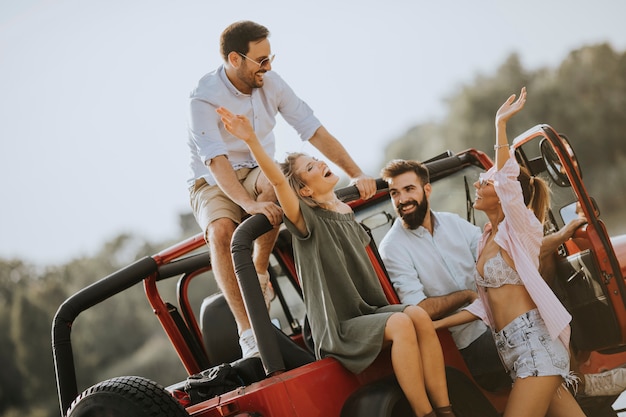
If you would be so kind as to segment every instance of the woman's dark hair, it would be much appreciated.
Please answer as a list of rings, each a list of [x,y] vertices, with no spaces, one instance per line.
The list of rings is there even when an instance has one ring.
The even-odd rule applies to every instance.
[[[238,21],[230,25],[222,32],[220,40],[220,51],[224,61],[228,61],[228,56],[232,51],[242,54],[247,54],[249,50],[249,43],[252,42],[260,41],[269,37],[270,33],[266,27],[251,21]]]

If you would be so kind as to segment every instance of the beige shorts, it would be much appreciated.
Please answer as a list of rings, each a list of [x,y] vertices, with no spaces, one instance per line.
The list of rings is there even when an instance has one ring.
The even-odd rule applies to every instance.
[[[214,221],[221,218],[230,218],[235,224],[239,224],[246,213],[241,207],[230,199],[221,189],[218,185],[209,185],[203,178],[197,179],[193,187],[190,187],[190,202],[195,219],[204,233],[206,240],[207,228]],[[235,171],[239,181],[250,196],[256,199],[259,193],[256,187],[257,180],[261,173],[260,167],[254,168],[243,168]]]

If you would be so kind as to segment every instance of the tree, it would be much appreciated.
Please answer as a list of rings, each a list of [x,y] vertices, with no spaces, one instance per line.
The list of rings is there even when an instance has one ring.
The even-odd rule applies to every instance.
[[[621,209],[625,203],[624,193],[614,191],[626,189],[626,170],[620,162],[626,160],[626,142],[623,138],[626,126],[626,53],[618,54],[607,43],[583,48],[571,52],[557,69],[543,68],[533,71],[524,70],[517,55],[513,54],[500,66],[492,76],[478,75],[473,82],[463,86],[447,99],[448,113],[440,124],[430,122],[416,126],[403,136],[391,142],[386,149],[383,164],[390,159],[403,158],[426,159],[446,150],[460,151],[471,147],[490,152],[495,135],[494,120],[495,111],[510,94],[518,92],[523,85],[529,90],[529,99],[523,112],[514,118],[508,126],[509,136],[514,137],[536,124],[547,123],[559,131],[568,135],[584,168],[585,181],[605,213]]]
[[[16,261],[12,262],[0,262],[0,329],[6,329],[0,333],[0,369],[3,369],[0,373],[0,415],[9,408],[18,405],[23,402],[22,389],[23,381],[22,374],[18,368],[18,363],[16,359],[16,355],[15,346],[10,336],[11,322],[12,322],[10,313],[13,302],[13,293],[12,288],[14,287],[12,277],[16,277],[11,272],[20,267],[23,263]]]
[[[52,355],[50,349],[50,324],[49,315],[37,299],[37,291],[30,291],[22,287],[16,289],[11,310],[10,336],[14,349],[16,363],[20,373],[21,387],[20,395],[27,404],[36,404],[51,400],[56,394],[55,386],[51,384],[46,375],[53,375]]]

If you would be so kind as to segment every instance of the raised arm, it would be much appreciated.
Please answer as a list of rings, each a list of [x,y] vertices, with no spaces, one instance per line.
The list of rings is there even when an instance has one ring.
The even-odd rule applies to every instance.
[[[285,215],[302,233],[306,232],[305,224],[300,209],[299,202],[299,198],[291,188],[283,173],[274,161],[266,152],[259,141],[248,119],[242,115],[235,115],[223,107],[219,107],[216,111],[220,115],[226,130],[236,137],[244,141],[258,163],[260,168],[274,188],[278,199]]]
[[[496,164],[496,169],[500,170],[504,165],[510,156],[508,140],[506,132],[506,125],[509,119],[523,108],[526,100],[526,88],[522,87],[519,97],[515,102],[516,94],[511,95],[503,105],[497,111],[495,120],[496,134],[495,154]]]

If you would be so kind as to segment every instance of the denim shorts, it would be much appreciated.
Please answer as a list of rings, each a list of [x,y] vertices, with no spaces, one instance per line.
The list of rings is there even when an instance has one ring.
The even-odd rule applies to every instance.
[[[569,353],[565,347],[559,339],[552,340],[545,324],[537,309],[533,309],[517,317],[498,332],[494,332],[495,343],[503,363],[512,379],[523,378],[531,376],[549,376],[558,375],[563,377],[567,385],[572,384],[569,366]]]

